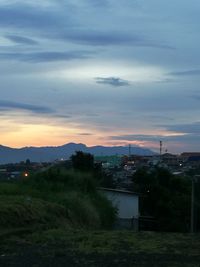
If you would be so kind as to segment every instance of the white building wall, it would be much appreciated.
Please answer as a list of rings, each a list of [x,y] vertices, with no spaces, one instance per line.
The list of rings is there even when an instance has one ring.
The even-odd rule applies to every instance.
[[[117,207],[118,211],[118,217],[120,218],[127,219],[138,218],[139,216],[139,199],[138,195],[125,193],[110,191],[102,190],[102,192],[106,195],[109,200],[111,200],[114,206]]]

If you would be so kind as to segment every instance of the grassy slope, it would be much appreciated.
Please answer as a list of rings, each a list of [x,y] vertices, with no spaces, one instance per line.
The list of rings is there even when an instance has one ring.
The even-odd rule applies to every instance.
[[[48,171],[40,174],[26,181],[9,183],[9,182],[0,183],[0,230],[5,230],[5,228],[35,227],[50,228],[57,226],[63,225],[71,227],[72,225],[77,228],[96,229],[103,227],[109,227],[112,223],[115,217],[115,212],[111,205],[112,204],[108,201],[96,191],[93,177],[88,174],[82,174],[70,171],[53,170]]]

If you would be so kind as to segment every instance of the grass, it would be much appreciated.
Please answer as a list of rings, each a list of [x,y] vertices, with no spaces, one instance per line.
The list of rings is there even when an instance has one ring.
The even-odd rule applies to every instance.
[[[199,246],[200,248],[200,235],[196,235],[175,233],[165,233],[143,232],[136,233],[129,231],[96,231],[78,230],[60,227],[56,229],[41,230],[32,232],[28,231],[23,233],[17,232],[7,237],[0,248],[5,255],[19,267],[22,263],[21,260],[26,259],[28,252],[29,258],[28,265],[22,266],[34,266],[35,262],[34,260],[37,256],[37,266],[65,266],[66,262],[70,264],[66,266],[110,266],[150,267],[154,266],[159,267],[199,267],[200,257]],[[19,255],[21,264],[16,264]],[[36,255],[32,259],[30,255]]]
[[[34,233],[27,238],[34,243],[63,244],[61,245],[71,244],[71,249],[80,252],[89,253],[95,253],[106,254],[112,253],[116,254],[124,252],[135,253],[147,253],[168,254],[172,253],[178,255],[186,254],[192,256],[196,256],[200,255],[199,246],[200,248],[200,235],[183,234],[175,233],[165,233],[145,232],[141,232],[137,233],[129,231],[87,231],[73,230],[69,231],[65,229],[52,229],[39,233]]]
[[[41,173],[39,173],[28,179],[15,182],[4,182],[0,183],[0,229],[14,227],[18,228],[32,225],[36,225],[48,228],[63,225],[70,227],[88,229],[98,229],[111,227],[115,218],[115,210],[107,199],[99,194],[96,190],[95,178],[90,174],[71,171],[67,171],[63,168],[53,168]]]
[[[45,225],[49,227],[52,225],[58,224],[58,218],[62,218],[62,219],[66,218],[66,209],[62,206],[55,203],[48,202],[43,200],[24,196],[0,196],[0,227],[1,229],[13,227],[13,228],[18,227],[22,227],[34,225],[38,224],[39,225]]]

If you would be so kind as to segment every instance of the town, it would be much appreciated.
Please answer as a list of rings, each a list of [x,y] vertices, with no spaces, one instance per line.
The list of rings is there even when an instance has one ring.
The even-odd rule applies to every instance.
[[[25,181],[32,177],[41,173],[42,176],[49,172],[53,172],[54,179],[60,179],[58,174],[63,168],[68,171],[76,169],[84,173],[85,171],[92,174],[97,182],[98,190],[106,196],[118,210],[117,220],[115,220],[114,228],[121,229],[143,230],[166,231],[174,231],[192,232],[200,230],[199,205],[199,199],[198,195],[200,178],[200,153],[196,152],[185,152],[179,155],[167,153],[162,153],[149,156],[133,155],[129,153],[128,155],[98,156],[94,156],[88,153],[78,151],[67,160],[62,159],[51,162],[41,162],[43,163],[32,162],[28,159],[22,162],[13,164],[5,164],[0,166],[0,181],[16,182],[17,181]],[[166,211],[165,215],[161,217],[161,210],[156,215],[156,206],[160,198],[162,204],[164,200],[170,211]],[[175,213],[171,215],[170,201],[177,202],[177,196],[180,196],[179,200],[180,204],[173,207]],[[182,217],[178,218],[176,213],[182,210],[181,205],[185,205]],[[171,220],[171,226],[166,222],[162,224],[162,219]],[[175,225],[180,218],[179,224]],[[153,208],[149,207],[150,202]],[[192,210],[188,207],[192,205]],[[174,193],[170,194],[172,189]],[[161,204],[162,209],[165,207]],[[187,199],[186,203],[184,198]]]
[[[133,155],[132,154],[126,155],[100,156],[94,156],[94,162],[96,166],[101,166],[105,173],[111,176],[114,182],[115,187],[123,189],[129,189],[132,182],[132,178],[134,174],[138,169],[143,168],[151,169],[157,166],[164,168],[170,171],[173,175],[182,176],[194,175],[198,175],[200,170],[200,152],[184,152],[180,154],[173,154],[169,153],[157,154],[149,156]],[[8,180],[26,178],[29,174],[44,170],[55,165],[63,165],[69,168],[72,166],[71,160],[60,159],[50,162],[32,162],[28,159],[25,160],[18,163],[12,163],[4,164],[0,165],[0,180]]]

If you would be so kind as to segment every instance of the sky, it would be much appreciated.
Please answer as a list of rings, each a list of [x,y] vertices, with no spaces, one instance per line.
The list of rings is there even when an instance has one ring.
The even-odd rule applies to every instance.
[[[173,153],[180,153],[186,151],[200,151],[200,55],[199,51],[200,43],[199,27],[200,23],[200,0],[170,0],[166,1],[152,0],[0,0],[0,135],[0,141],[2,145],[14,147],[32,146],[61,145],[69,142],[84,143],[89,146],[98,145],[126,145],[130,144],[149,148],[159,152],[159,140],[163,141],[163,150]]]

